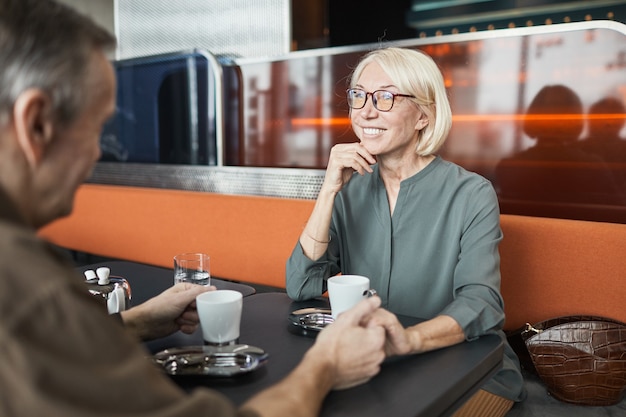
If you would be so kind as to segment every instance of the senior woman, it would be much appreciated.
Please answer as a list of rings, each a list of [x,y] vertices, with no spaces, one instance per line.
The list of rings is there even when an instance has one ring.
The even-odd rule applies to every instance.
[[[451,345],[491,333],[499,334],[505,343],[504,367],[458,411],[456,415],[502,416],[525,396],[518,358],[506,342],[502,327],[504,321],[503,302],[501,295],[498,245],[502,238],[497,198],[491,183],[479,175],[469,172],[437,155],[449,132],[452,118],[441,72],[430,57],[419,51],[401,48],[383,48],[365,55],[353,72],[347,95],[352,127],[360,142],[335,145],[331,151],[325,177],[312,213],[287,263],[287,293],[295,300],[311,299],[326,291],[326,280],[337,273],[366,275],[382,299],[384,308],[374,319],[385,326],[387,334],[386,355],[415,354]],[[390,312],[423,318],[427,321],[405,329]]]

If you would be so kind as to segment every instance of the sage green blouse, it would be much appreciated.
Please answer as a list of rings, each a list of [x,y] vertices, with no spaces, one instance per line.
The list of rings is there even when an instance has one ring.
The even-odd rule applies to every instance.
[[[303,300],[321,296],[326,290],[326,279],[339,273],[364,275],[370,278],[370,285],[382,298],[383,307],[397,314],[429,319],[439,315],[452,316],[463,329],[467,341],[492,332],[498,334],[506,342],[503,368],[482,388],[493,393],[518,402],[525,396],[518,358],[507,343],[502,328],[504,321],[503,301],[500,292],[500,278],[498,245],[502,238],[497,197],[489,181],[437,156],[426,168],[402,182],[394,212],[391,216],[385,188],[375,164],[373,174],[355,175],[335,198],[330,231],[331,241],[325,254],[315,262],[305,256],[298,242],[286,264],[286,287],[289,296],[295,300]]]

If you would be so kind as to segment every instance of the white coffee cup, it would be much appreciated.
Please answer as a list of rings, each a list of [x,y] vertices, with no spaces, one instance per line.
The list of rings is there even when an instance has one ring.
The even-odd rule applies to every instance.
[[[196,297],[196,304],[204,341],[209,344],[214,345],[226,345],[236,343],[240,334],[240,325],[242,310],[242,293],[231,290],[217,290],[203,293]]]
[[[331,308],[332,317],[336,319],[339,314],[349,309],[365,298],[367,298],[376,293],[370,289],[370,280],[366,277],[358,275],[340,275],[332,277],[327,280],[327,284]]]

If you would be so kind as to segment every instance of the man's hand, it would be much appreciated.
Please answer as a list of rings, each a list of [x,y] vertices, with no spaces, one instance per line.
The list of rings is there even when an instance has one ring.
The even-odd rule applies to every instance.
[[[213,286],[202,286],[190,283],[179,283],[141,304],[121,313],[122,318],[127,328],[133,331],[143,340],[149,340],[167,336],[179,330],[189,334],[194,333],[199,324],[199,320],[196,308],[195,299],[198,294],[217,289]]]
[[[383,350],[385,336],[383,327],[365,324],[368,318],[381,304],[379,297],[372,297],[364,300],[351,309],[341,314],[334,323],[328,326],[318,335],[314,345],[309,349],[300,363],[290,374],[277,384],[259,393],[245,403],[240,410],[250,410],[256,415],[272,417],[279,416],[313,417],[318,415],[324,398],[331,389],[343,389],[358,385],[367,381],[379,372],[381,364],[385,357]]]
[[[325,328],[318,336],[315,344],[306,355],[307,360],[324,360],[332,362],[330,368],[334,378],[332,385],[333,389],[344,389],[361,384],[369,380],[380,371],[380,365],[385,358],[384,348],[385,336],[384,328],[377,325],[367,325],[369,316],[379,308],[381,302],[379,297],[372,297],[362,301],[351,309],[341,314],[332,325]]]
[[[402,325],[394,314],[384,309],[379,309],[369,317],[370,325],[382,326],[385,330],[386,335],[385,348],[385,352],[387,356],[404,355],[411,353],[413,349],[411,337],[412,336]]]

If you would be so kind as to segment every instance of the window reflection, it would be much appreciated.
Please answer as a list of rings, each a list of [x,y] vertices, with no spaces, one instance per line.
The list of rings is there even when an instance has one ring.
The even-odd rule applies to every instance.
[[[442,156],[482,175],[493,182],[500,194],[503,212],[577,218],[626,222],[625,188],[624,109],[619,107],[600,109],[591,106],[609,97],[623,104],[626,97],[626,44],[623,33],[612,28],[586,28],[577,30],[557,30],[552,33],[535,33],[519,30],[517,35],[496,36],[485,39],[425,44],[420,39],[401,45],[421,49],[433,56],[444,74],[453,110],[453,127]],[[263,63],[240,64],[245,98],[241,110],[244,127],[239,140],[226,142],[226,147],[239,147],[238,157],[228,160],[231,165],[312,168],[325,168],[330,148],[336,143],[356,140],[350,128],[344,92],[351,69],[366,50],[337,52],[325,50],[320,56],[294,54],[287,59]],[[529,106],[544,88],[556,85],[569,89],[576,95],[580,104],[577,111],[556,109],[545,124],[564,132],[576,125],[579,132],[555,150],[552,160],[538,157],[541,140],[528,134],[524,127]],[[548,165],[545,170],[552,178],[554,192],[546,192],[536,197],[522,196],[521,178],[515,186],[498,177],[501,161],[511,162],[514,155],[526,155],[524,164]],[[613,136],[612,141],[593,140],[595,136]],[[595,124],[604,124],[605,132],[597,135]],[[523,180],[529,183],[541,181],[533,176]],[[586,157],[575,158],[575,153]]]
[[[535,141],[534,145],[502,160],[496,168],[496,183],[501,199],[502,205],[508,210],[514,209],[522,214],[548,215],[549,211],[544,207],[547,203],[562,204],[561,208],[564,212],[568,210],[567,204],[593,204],[598,205],[626,203],[623,189],[619,185],[619,180],[598,155],[587,151],[579,140],[584,128],[584,118],[582,102],[577,94],[571,89],[563,85],[549,85],[541,89],[530,104],[522,123],[524,133]]]

